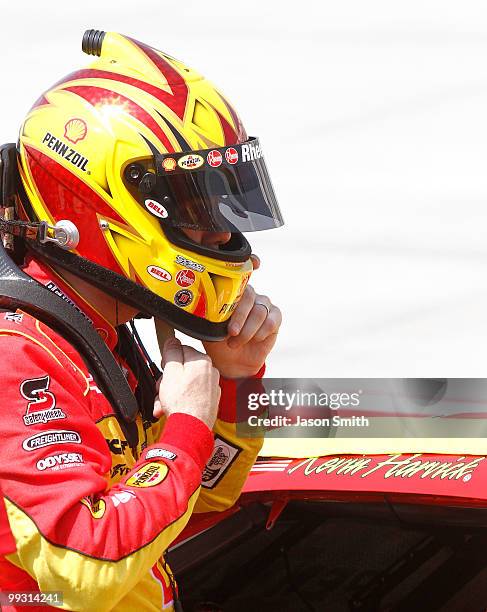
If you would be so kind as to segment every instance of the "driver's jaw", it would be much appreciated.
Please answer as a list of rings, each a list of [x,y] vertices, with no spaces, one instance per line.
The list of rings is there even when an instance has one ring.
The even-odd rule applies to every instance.
[[[231,232],[213,232],[201,230],[182,229],[186,236],[196,243],[212,249],[217,250],[220,246],[229,242],[231,238]]]

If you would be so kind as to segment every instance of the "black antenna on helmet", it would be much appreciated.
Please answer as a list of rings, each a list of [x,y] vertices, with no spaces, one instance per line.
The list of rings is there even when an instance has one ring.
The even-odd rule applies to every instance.
[[[100,56],[101,54],[102,45],[106,32],[94,29],[90,29],[85,31],[82,41],[82,51],[87,54],[90,55]]]

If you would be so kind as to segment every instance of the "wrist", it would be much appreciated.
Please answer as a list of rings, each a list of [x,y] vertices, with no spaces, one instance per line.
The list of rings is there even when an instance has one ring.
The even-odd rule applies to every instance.
[[[237,386],[239,381],[237,379],[221,376],[219,382],[221,389],[221,395],[219,407],[218,418],[223,421],[231,423],[235,423],[237,420]],[[265,370],[265,364],[263,364],[258,371],[251,375],[243,377],[242,376],[238,377],[241,381],[244,379],[260,379],[264,376]],[[262,383],[256,383],[261,387],[262,387]]]
[[[265,363],[263,364],[258,364],[254,366],[244,367],[238,364],[233,367],[221,367],[216,366],[220,373],[221,377],[228,380],[233,380],[245,378],[262,378],[265,370]]]
[[[210,428],[200,419],[192,415],[181,412],[175,412],[167,418],[162,435],[160,440],[160,444],[169,444],[177,449],[181,450],[190,455],[199,467],[203,469],[213,449],[213,434]]]

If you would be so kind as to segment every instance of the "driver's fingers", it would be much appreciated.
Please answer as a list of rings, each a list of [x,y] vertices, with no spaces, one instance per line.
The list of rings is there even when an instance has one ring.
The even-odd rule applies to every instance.
[[[254,305],[256,293],[252,286],[247,285],[245,289],[244,293],[231,317],[228,329],[230,335],[235,336],[239,334],[249,315]]]
[[[184,357],[183,348],[180,341],[175,337],[169,337],[165,342],[163,347],[162,356],[162,366],[163,370],[168,363],[173,362],[181,364],[185,363],[184,362]]]

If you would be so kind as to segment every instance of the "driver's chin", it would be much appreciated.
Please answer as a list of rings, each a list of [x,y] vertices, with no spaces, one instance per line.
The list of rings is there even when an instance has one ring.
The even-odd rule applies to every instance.
[[[194,242],[212,249],[217,250],[220,246],[225,244],[231,240],[231,232],[212,232],[200,230],[182,229],[185,235]]]

